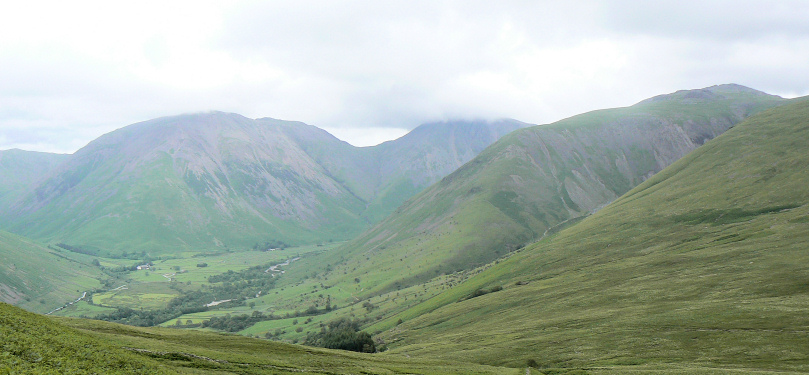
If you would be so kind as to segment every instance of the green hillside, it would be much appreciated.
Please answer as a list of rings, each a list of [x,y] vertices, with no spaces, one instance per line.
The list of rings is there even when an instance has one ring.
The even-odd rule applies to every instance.
[[[502,368],[445,361],[410,359],[402,355],[367,354],[312,348],[230,335],[202,332],[155,328],[137,328],[96,321],[77,319],[54,319],[32,314],[0,302],[0,373],[21,374],[298,374],[303,373],[328,374],[522,374],[522,370]]]
[[[699,90],[682,91],[649,99],[630,107],[595,111],[550,124],[521,129],[506,135],[468,163],[404,204],[392,215],[336,251],[299,262],[293,266],[310,273],[312,269],[327,270],[328,285],[343,287],[356,285],[355,279],[361,279],[361,290],[354,295],[360,298],[377,295],[425,282],[435,277],[483,265],[576,221],[603,207],[647,178],[750,115],[763,109],[784,103],[783,99],[737,85],[721,85]]]
[[[17,305],[38,313],[46,313],[75,300],[82,296],[83,292],[98,288],[107,277],[96,268],[87,263],[76,260],[73,254],[66,251],[46,248],[27,239],[0,230],[0,301]]]
[[[64,243],[100,254],[144,251],[152,255],[181,250],[229,248],[243,249],[269,241],[325,240],[337,233],[358,231],[364,227],[355,213],[365,205],[348,191],[323,173],[323,169],[292,141],[285,137],[279,128],[286,124],[259,122],[234,114],[209,113],[157,119],[129,126],[102,136],[74,154],[15,206],[14,218],[5,218],[4,223],[10,231],[39,240]]]
[[[729,372],[809,372],[809,188],[809,153],[805,152],[809,136],[809,100],[803,99],[756,115],[678,161],[587,219],[520,251],[459,286],[371,328],[388,330],[380,336],[394,345],[394,352],[416,356],[439,356],[463,361],[514,366],[530,364],[546,368],[613,368],[629,372],[668,369],[673,373],[709,372],[711,368]],[[393,327],[400,317],[404,322]]]
[[[402,203],[454,171],[477,155],[490,145],[510,132],[530,125],[513,120],[504,119],[495,121],[454,121],[439,123],[431,123],[422,125],[397,140],[383,143],[368,150],[374,153],[377,164],[376,169],[378,176],[377,189],[381,192],[370,199],[365,215],[371,223],[376,223],[393,213]]]
[[[32,185],[39,181],[42,177],[68,158],[70,155],[27,151],[16,149],[9,150],[0,150],[0,213],[5,213],[9,204],[15,201],[28,192]]]

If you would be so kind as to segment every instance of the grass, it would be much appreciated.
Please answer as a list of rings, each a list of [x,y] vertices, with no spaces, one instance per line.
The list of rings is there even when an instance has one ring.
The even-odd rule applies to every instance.
[[[595,373],[764,373],[809,371],[809,256],[805,244],[809,242],[809,200],[806,143],[809,138],[809,101],[802,100],[754,116],[669,167],[592,216],[521,251],[433,299],[378,324],[389,330],[381,334],[397,353],[517,367],[532,359],[541,368],[585,369]],[[457,302],[477,289],[503,286],[504,290]],[[405,323],[392,328],[391,321],[400,317]]]
[[[93,316],[106,313],[109,313],[115,310],[114,308],[98,306],[98,305],[91,304],[85,301],[80,301],[56,313],[57,316],[74,317]]]
[[[399,355],[379,354],[364,354],[306,347],[214,333],[160,328],[136,328],[92,320],[64,318],[54,319],[32,314],[0,302],[0,329],[3,339],[0,343],[0,373],[82,374],[220,374],[227,373],[250,374],[298,374],[302,373],[333,374],[521,374],[522,370],[437,360],[415,359]]]
[[[0,300],[11,302],[35,312],[46,313],[75,300],[81,296],[83,292],[97,288],[107,276],[91,265],[75,258],[67,251],[42,246],[32,241],[0,230]]]
[[[6,212],[15,201],[30,190],[30,185],[67,159],[68,155],[50,153],[27,151],[16,149],[0,150],[0,212]]]
[[[100,306],[107,307],[119,307],[137,309],[158,309],[166,306],[170,300],[180,295],[180,293],[173,289],[169,288],[167,282],[143,282],[135,284],[130,284],[123,288],[117,290],[101,293],[97,293],[92,296],[93,303]]]

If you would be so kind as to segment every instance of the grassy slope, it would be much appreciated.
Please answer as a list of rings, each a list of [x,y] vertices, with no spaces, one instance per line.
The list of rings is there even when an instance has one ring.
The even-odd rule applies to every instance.
[[[529,125],[515,120],[503,119],[495,121],[455,121],[422,125],[397,140],[386,142],[367,149],[379,159],[376,167],[379,181],[377,188],[380,192],[370,200],[364,214],[372,224],[378,222],[394,212],[402,203],[449,174],[477,155],[490,145],[508,133]]]
[[[136,328],[96,321],[77,319],[52,319],[26,312],[0,302],[0,373],[85,374],[103,373],[108,374],[277,374],[300,373],[333,374],[403,374],[412,373],[435,374],[518,374],[519,370],[443,361],[410,359],[397,355],[377,354],[373,355],[303,347],[235,336],[203,332],[153,328]]]
[[[87,262],[78,261],[70,253],[46,248],[27,239],[0,230],[0,301],[16,304],[32,311],[45,313],[79,298],[83,292],[97,288],[101,285],[99,280],[107,278],[98,269]]]
[[[528,248],[453,289],[405,313],[379,324],[376,328],[390,328],[400,316],[406,322],[382,335],[385,339],[396,342],[396,352],[494,364],[520,365],[532,360],[547,367],[639,365],[637,369],[710,367],[744,370],[809,371],[809,251],[809,199],[806,144],[809,139],[809,100],[803,100],[759,114],[683,158],[586,220]],[[476,289],[502,285],[504,290],[457,303]]]
[[[28,191],[31,185],[37,181],[42,176],[57,166],[66,159],[69,155],[27,151],[16,149],[9,150],[0,150],[0,213],[4,212],[12,202],[19,198]]]
[[[0,220],[13,231],[39,240],[61,242],[105,252],[142,251],[157,254],[181,251],[224,248],[243,249],[264,241],[280,240],[291,243],[324,241],[359,232],[367,225],[357,214],[364,208],[364,203],[327,176],[322,168],[280,130],[286,123],[251,120],[235,114],[211,113],[161,118],[129,126],[104,135],[76,153],[22,201],[17,203],[19,217]]]
[[[354,286],[356,277],[362,280],[360,298],[379,294],[422,283],[436,276],[471,268],[491,261],[564,225],[605,205],[708,139],[712,138],[750,114],[784,102],[780,99],[731,84],[702,90],[684,91],[651,99],[631,107],[591,112],[552,124],[523,129],[508,134],[458,170],[404,204],[392,215],[337,251],[299,262],[295,267],[306,270],[331,268],[327,284],[345,288]]]

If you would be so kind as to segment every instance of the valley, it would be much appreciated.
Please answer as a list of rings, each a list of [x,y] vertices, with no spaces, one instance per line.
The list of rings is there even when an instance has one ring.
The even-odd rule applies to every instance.
[[[593,111],[549,124],[532,126],[512,120],[425,124],[398,140],[358,149],[306,124],[217,112],[158,119],[126,127],[102,137],[73,155],[39,156],[6,166],[0,158],[0,171],[13,177],[2,188],[0,247],[0,298],[46,318],[0,303],[0,329],[14,340],[3,343],[0,370],[55,371],[80,368],[87,363],[65,354],[72,342],[82,342],[96,372],[149,373],[436,373],[590,374],[801,373],[809,371],[809,283],[805,245],[809,231],[805,143],[809,136],[809,102],[803,98],[789,100],[737,85],[720,85],[657,96],[628,107]],[[28,163],[40,165],[31,175],[13,176]],[[31,339],[48,331],[47,345]],[[361,353],[333,350],[354,345]],[[109,361],[94,357],[97,350],[109,354]]]

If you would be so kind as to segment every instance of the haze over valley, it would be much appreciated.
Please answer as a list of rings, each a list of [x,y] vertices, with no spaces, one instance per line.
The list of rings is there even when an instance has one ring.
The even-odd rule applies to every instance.
[[[691,4],[589,1],[568,3],[256,3],[75,7],[14,5],[0,29],[31,30],[15,39],[0,36],[0,75],[9,81],[0,91],[0,367],[0,373],[243,374],[793,374],[809,372],[809,153],[809,82],[802,72],[809,60],[805,8],[801,2]]]

